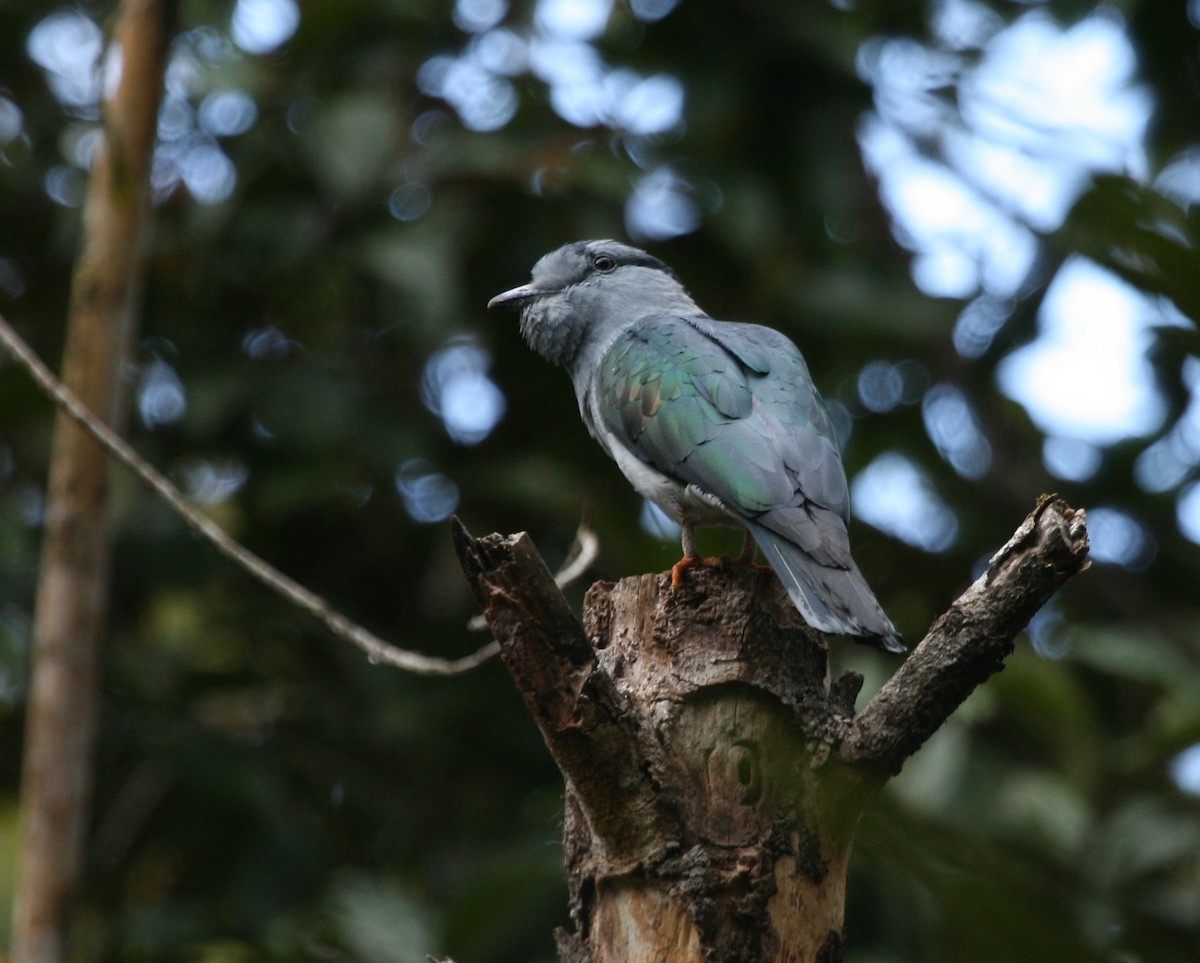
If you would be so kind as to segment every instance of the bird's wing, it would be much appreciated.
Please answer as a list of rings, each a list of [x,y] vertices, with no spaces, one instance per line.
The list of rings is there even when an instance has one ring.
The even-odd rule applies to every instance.
[[[597,407],[607,429],[635,456],[666,475],[716,497],[732,512],[783,536],[822,564],[845,568],[851,564],[845,522],[849,498],[833,428],[798,349],[783,334],[758,326],[670,316],[649,316],[626,329],[606,352],[596,376]]]

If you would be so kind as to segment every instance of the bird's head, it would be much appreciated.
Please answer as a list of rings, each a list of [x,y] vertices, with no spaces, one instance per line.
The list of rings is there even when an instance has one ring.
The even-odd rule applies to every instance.
[[[512,306],[521,308],[520,329],[529,346],[553,363],[570,365],[587,339],[601,337],[649,314],[692,314],[701,313],[668,265],[639,249],[610,239],[573,242],[543,256],[533,267],[531,282],[498,295],[490,300],[487,307]]]

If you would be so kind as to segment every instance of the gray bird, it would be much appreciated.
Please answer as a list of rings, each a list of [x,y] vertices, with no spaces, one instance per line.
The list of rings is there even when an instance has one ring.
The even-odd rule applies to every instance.
[[[532,349],[570,373],[584,424],[636,489],[682,526],[683,559],[672,571],[675,586],[683,569],[697,561],[693,526],[732,523],[747,529],[748,558],[757,543],[805,620],[819,631],[856,636],[893,653],[906,648],[851,557],[847,532],[848,488],[833,427],[798,348],[785,336],[767,327],[714,320],[697,306],[668,265],[641,250],[608,239],[570,243],[542,257],[533,268],[531,282],[493,297],[488,306],[520,306],[520,331]]]

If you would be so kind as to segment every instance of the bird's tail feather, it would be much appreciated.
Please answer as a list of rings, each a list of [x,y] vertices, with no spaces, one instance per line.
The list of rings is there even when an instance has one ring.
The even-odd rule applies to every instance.
[[[747,526],[772,567],[779,576],[791,600],[810,625],[822,632],[852,635],[889,652],[900,653],[907,651],[899,634],[879,604],[856,565],[851,561],[848,570],[822,565],[793,543],[760,525],[750,522]]]

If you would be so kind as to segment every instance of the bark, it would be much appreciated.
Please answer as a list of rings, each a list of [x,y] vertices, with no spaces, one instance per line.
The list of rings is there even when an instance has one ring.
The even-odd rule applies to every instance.
[[[857,817],[872,795],[984,679],[1001,668],[1014,638],[1041,604],[1087,562],[1085,515],[1052,498],[1043,500],[976,583],[934,625],[927,636],[856,719],[853,704],[862,680],[852,673],[831,682],[824,638],[804,624],[771,571],[730,563],[690,569],[680,590],[671,591],[669,572],[595,584],[586,596],[583,624],[576,620],[526,535],[473,538],[456,522],[454,533],[459,556],[511,673],[566,780],[564,843],[574,932],[557,934],[562,963],[774,961],[834,963],[844,956],[843,923],[847,864]]]
[[[100,446],[65,414],[57,418],[47,495],[44,539],[35,614],[31,684],[26,724],[11,952],[13,963],[56,963],[67,958],[68,916],[80,873],[91,780],[90,759],[95,727],[100,641],[106,616],[110,561],[107,460]],[[73,276],[62,380],[91,410],[114,422],[122,401],[120,369],[128,351],[143,270],[143,238],[149,210],[148,173],[163,78],[166,4],[155,0],[125,0],[119,6],[110,53],[119,72],[104,104],[104,135],[96,151],[83,218],[83,245]]]

